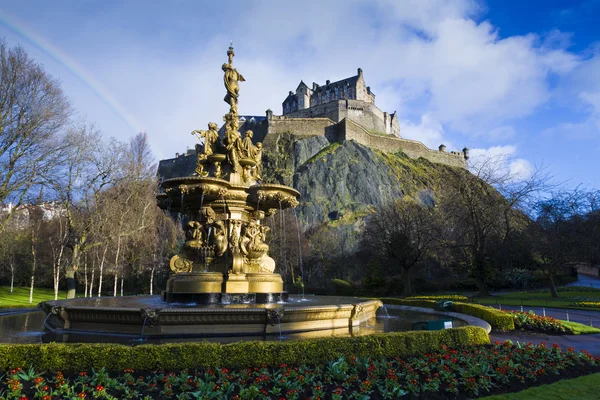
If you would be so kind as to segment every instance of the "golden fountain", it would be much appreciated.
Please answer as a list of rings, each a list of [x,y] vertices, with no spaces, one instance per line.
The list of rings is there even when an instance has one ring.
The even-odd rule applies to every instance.
[[[203,139],[203,151],[198,154],[196,170],[194,176],[164,180],[161,185],[164,191],[158,198],[160,207],[184,214],[189,220],[185,226],[186,240],[183,253],[173,257],[169,263],[173,274],[162,297],[167,302],[195,302],[204,304],[226,302],[250,302],[267,303],[279,301],[284,297],[282,277],[275,272],[275,261],[267,255],[269,247],[265,242],[269,228],[261,223],[264,218],[284,209],[298,206],[299,192],[286,186],[269,184],[260,184],[262,148],[261,143],[253,144],[251,131],[247,131],[243,138],[238,130],[239,126],[238,106],[239,88],[238,82],[246,80],[233,66],[234,48],[229,46],[227,63],[223,64],[224,82],[227,93],[224,100],[229,106],[229,111],[224,117],[225,125],[224,138],[220,139],[216,123],[208,123],[208,130],[195,130],[191,133]]]
[[[224,116],[225,126],[223,138],[219,136],[216,123],[208,123],[208,130],[196,130],[191,133],[203,139],[203,151],[198,154],[196,170],[193,176],[168,179],[161,183],[163,191],[158,197],[159,207],[186,215],[185,229],[186,239],[183,251],[170,260],[171,276],[161,297],[141,296],[82,298],[44,302],[39,305],[47,314],[43,326],[64,341],[97,341],[96,337],[135,337],[160,341],[183,340],[198,337],[235,337],[290,333],[312,336],[311,331],[326,331],[325,335],[357,333],[357,329],[371,319],[382,304],[379,300],[364,300],[353,298],[332,298],[325,296],[311,296],[310,300],[288,298],[274,261],[268,254],[269,246],[265,241],[269,228],[260,222],[277,211],[297,206],[300,194],[292,188],[280,185],[260,183],[262,147],[260,143],[252,144],[252,131],[247,131],[243,139],[238,129],[238,112],[239,82],[245,79],[232,65],[234,50],[229,46],[228,63],[222,65],[227,93],[224,100],[229,104],[229,112]]]

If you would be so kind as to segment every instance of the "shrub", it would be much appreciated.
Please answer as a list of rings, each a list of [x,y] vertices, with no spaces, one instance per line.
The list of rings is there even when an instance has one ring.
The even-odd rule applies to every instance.
[[[203,342],[131,346],[112,344],[74,344],[54,343],[38,345],[29,344],[25,345],[11,344],[0,345],[0,371],[23,366],[32,366],[37,370],[73,372],[103,368],[115,371],[121,371],[126,368],[132,368],[136,370],[150,370],[161,369],[176,370],[211,367],[230,367],[241,368],[268,365],[311,363],[323,363],[342,357],[405,357],[437,351],[443,346],[454,347],[473,344],[489,344],[489,338],[484,329],[477,327],[463,327],[438,331],[422,331],[400,332],[352,337],[333,337],[284,342],[240,342],[229,344]]]
[[[348,295],[353,294],[353,288],[352,284],[347,281],[340,279],[332,279],[331,282],[335,289],[335,293],[337,294]]]
[[[600,302],[585,301],[583,302],[576,302],[576,306],[580,307],[599,308],[600,308]]]
[[[409,299],[430,300],[441,300],[456,301],[460,301],[464,302],[469,300],[468,297],[460,295],[434,295],[430,296],[411,296],[406,298]]]
[[[452,305],[452,309],[457,312],[466,314],[480,318],[484,320],[490,324],[494,330],[503,331],[510,331],[515,329],[513,318],[502,311],[494,309],[494,308],[476,304],[454,302]]]

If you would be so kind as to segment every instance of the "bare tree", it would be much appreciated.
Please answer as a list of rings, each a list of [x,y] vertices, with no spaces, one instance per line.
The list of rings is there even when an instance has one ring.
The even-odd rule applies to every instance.
[[[51,78],[43,69],[41,65],[35,63],[21,47],[8,48],[4,40],[0,38],[0,172],[0,203],[11,201],[17,206],[22,204],[27,195],[34,186],[41,184],[47,179],[47,175],[59,161],[59,154],[62,146],[57,136],[67,121],[71,110],[58,81]],[[6,222],[12,214],[7,212],[0,220],[0,231],[4,230]]]
[[[433,227],[436,223],[434,209],[405,198],[381,207],[372,215],[368,218],[361,246],[373,254],[379,255],[385,262],[387,274],[396,274],[401,273],[404,279],[404,293],[409,296],[412,292],[411,271],[426,255],[431,250],[434,240]]]
[[[528,176],[522,177],[517,176],[506,167],[508,160],[504,157],[491,157],[471,166],[472,174],[464,170],[453,170],[454,180],[445,183],[439,203],[444,219],[439,238],[445,245],[456,248],[463,248],[474,273],[481,295],[489,295],[487,282],[491,266],[491,248],[499,243],[506,243],[513,229],[524,229],[531,219],[524,212],[538,193],[553,187],[549,182],[551,178],[543,168],[538,168]]]
[[[93,218],[98,198],[101,192],[115,183],[120,178],[116,173],[115,167],[122,154],[122,148],[120,144],[114,141],[105,146],[102,142],[97,131],[91,126],[81,124],[72,128],[66,136],[66,150],[59,169],[55,171],[52,183],[56,194],[64,205],[69,235],[67,244],[71,251],[71,260],[66,270],[67,288],[67,299],[75,296],[76,284],[75,275],[81,264],[83,254],[92,246],[98,246],[101,242],[93,241],[93,233],[100,221]]]
[[[542,270],[548,281],[552,298],[559,296],[556,286],[555,278],[568,263],[577,263],[588,259],[588,244],[595,241],[588,238],[597,238],[598,226],[594,223],[597,219],[597,204],[595,200],[597,193],[589,192],[578,188],[571,191],[564,191],[555,192],[548,198],[538,201],[536,224],[531,227],[531,233],[534,238],[533,243]]]

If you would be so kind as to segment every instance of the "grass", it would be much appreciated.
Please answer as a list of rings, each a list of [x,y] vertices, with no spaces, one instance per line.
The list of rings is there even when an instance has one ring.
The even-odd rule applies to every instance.
[[[580,323],[561,320],[562,324],[574,335],[587,334],[595,334],[600,333],[600,329],[586,325]]]
[[[491,305],[499,304],[511,306],[550,307],[594,310],[596,308],[588,307],[579,307],[574,304],[579,301],[594,301],[586,299],[600,299],[600,293],[596,290],[591,290],[591,288],[580,287],[576,287],[567,291],[559,291],[559,298],[552,298],[549,291],[523,292],[517,292],[494,296],[480,297],[473,298],[474,301],[482,304]]]
[[[551,399],[555,400],[588,399],[598,399],[598,387],[600,387],[600,373],[594,374],[573,379],[563,380],[552,384],[535,387],[520,392],[507,394],[484,397],[483,399],[490,400],[542,400]]]
[[[10,293],[10,287],[6,286],[0,286],[0,309],[7,308],[23,308],[36,307],[40,302],[54,299],[54,293],[53,289],[45,288],[34,288],[33,297],[33,302],[29,303],[29,288],[21,287],[15,287],[13,293]],[[59,294],[59,299],[63,299],[66,298],[66,292],[62,290]]]

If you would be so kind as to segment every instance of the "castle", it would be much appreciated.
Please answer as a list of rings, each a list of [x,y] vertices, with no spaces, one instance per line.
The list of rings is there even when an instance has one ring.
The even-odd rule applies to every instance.
[[[362,68],[357,68],[357,75],[334,82],[326,81],[324,85],[313,84],[311,89],[302,80],[294,92],[290,91],[282,104],[282,116],[275,115],[271,109],[267,110],[265,116],[239,116],[239,132],[243,134],[249,130],[253,131],[253,143],[262,142],[266,148],[275,148],[282,134],[291,133],[300,139],[315,136],[325,136],[331,143],[351,140],[374,149],[390,153],[402,152],[413,159],[424,158],[435,163],[439,163],[466,169],[469,156],[467,147],[460,151],[446,151],[446,146],[442,144],[435,150],[430,149],[419,141],[402,138],[396,113],[383,112],[375,105],[375,95],[365,83]],[[172,176],[170,171],[177,165],[185,163],[185,157],[197,153],[193,150],[188,150],[187,154],[168,160],[160,161],[159,168],[159,176]],[[219,136],[223,137],[225,130],[224,124],[219,131]]]
[[[362,69],[358,67],[357,74],[358,75],[331,83],[328,79],[323,86],[313,83],[311,90],[302,80],[293,94],[292,90],[282,104],[284,116],[288,118],[328,118],[337,123],[341,122],[345,118],[351,119],[369,131],[389,134],[400,137],[400,129],[396,113],[389,114],[380,110],[375,104],[375,95],[365,83]]]

